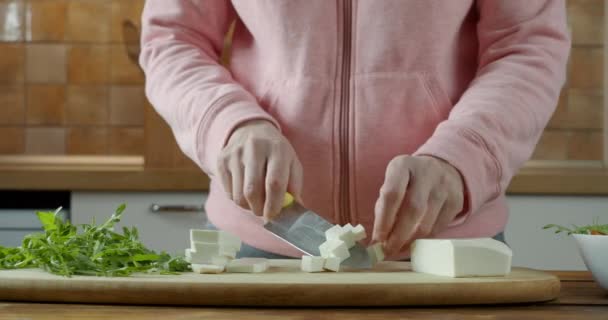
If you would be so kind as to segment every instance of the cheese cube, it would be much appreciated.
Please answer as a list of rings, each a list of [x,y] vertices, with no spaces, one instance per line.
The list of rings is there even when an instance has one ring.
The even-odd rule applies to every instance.
[[[196,241],[191,243],[191,251],[199,253],[203,253],[212,256],[224,256],[232,258],[236,258],[236,251],[232,245],[224,243],[218,243],[196,242]]]
[[[235,251],[239,251],[241,248],[241,240],[236,236],[224,231],[214,230],[190,229],[190,242],[192,243],[196,242],[211,243],[218,243],[227,244],[233,247]]]
[[[512,251],[507,245],[500,241],[490,238],[473,238],[469,239],[419,239],[414,242],[412,246],[411,261],[413,271],[443,276],[456,277],[497,276],[504,276],[510,273],[511,269]]]
[[[385,257],[384,254],[383,248],[381,243],[377,243],[372,245],[367,248],[367,252],[370,257],[373,266],[379,262],[383,261]]]
[[[343,228],[338,225],[335,225],[329,229],[325,231],[325,235],[327,240],[340,240],[344,241],[347,246],[348,249],[352,248],[355,244],[354,235],[351,230],[348,230]]]
[[[350,257],[349,249],[346,245],[344,241],[340,240],[328,240],[321,244],[319,248],[322,257],[327,258],[334,256],[340,258],[340,263]]]
[[[230,261],[226,266],[226,271],[230,273],[259,273],[264,272],[268,269],[268,264],[267,259],[261,258],[244,258]]]
[[[225,256],[218,256],[204,252],[199,252],[193,251],[190,247],[185,250],[185,261],[196,264],[211,264],[215,265],[224,266],[233,259]]]
[[[337,257],[328,257],[330,258],[326,258],[324,264],[324,269],[332,271],[337,272],[340,270],[341,259]]]
[[[353,231],[355,241],[359,241],[364,239],[367,237],[366,232],[364,228],[361,224],[358,225],[352,228],[352,233]]]
[[[211,264],[212,265],[206,264],[191,264],[191,269],[192,267],[193,272],[197,273],[206,274],[216,274],[221,273],[224,271],[225,267]]]
[[[323,257],[309,256],[302,256],[301,265],[301,270],[305,272],[319,272],[323,271],[325,260]]]

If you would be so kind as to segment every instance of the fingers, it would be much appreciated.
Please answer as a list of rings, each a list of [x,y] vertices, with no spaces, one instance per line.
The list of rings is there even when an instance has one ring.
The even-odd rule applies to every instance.
[[[244,168],[238,158],[232,158],[230,162],[229,169],[230,173],[232,177],[232,198],[235,203],[245,209],[249,209],[248,208],[247,202],[243,194],[243,182]]]
[[[229,170],[228,165],[228,158],[225,156],[221,156],[218,162],[217,167],[219,177],[225,192],[228,198],[232,200],[233,199],[232,194],[232,177]]]
[[[264,220],[270,220],[279,213],[282,206],[290,175],[290,166],[279,153],[275,153],[268,161],[265,184],[265,193],[266,197],[263,212]]]
[[[437,190],[430,192],[428,204],[426,212],[422,217],[415,225],[414,238],[424,238],[428,237],[432,234],[435,229],[436,223],[441,212],[445,205],[447,197],[447,193]],[[414,239],[411,237],[407,240],[411,242]],[[407,245],[410,243],[406,243],[403,245]]]
[[[290,169],[290,173],[288,185],[287,189],[294,197],[297,202],[301,203],[302,201],[303,176],[303,171],[301,163],[297,159],[292,162]]]
[[[423,180],[419,180],[413,177],[412,181],[412,185],[408,191],[404,203],[393,228],[390,233],[385,245],[385,249],[388,255],[391,255],[400,251],[400,250],[414,234],[417,228],[417,222],[422,220],[428,208],[428,204],[430,185]]]
[[[446,229],[453,220],[463,209],[463,197],[453,197],[447,199],[444,205],[440,211],[436,222],[432,232],[434,235]]]
[[[375,206],[375,219],[372,240],[374,242],[382,242],[386,241],[396,220],[397,214],[402,204],[410,179],[410,173],[409,168],[395,161],[391,161],[387,169],[384,183],[380,190],[380,194]]]
[[[254,214],[258,216],[263,216],[264,200],[264,191],[266,159],[263,155],[256,155],[254,148],[249,148],[245,150],[244,159],[244,163],[248,164],[244,168],[244,172],[243,193],[249,207]]]

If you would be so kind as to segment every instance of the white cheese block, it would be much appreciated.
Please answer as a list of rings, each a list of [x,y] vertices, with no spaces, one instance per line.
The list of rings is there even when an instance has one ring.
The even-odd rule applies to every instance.
[[[236,257],[237,250],[230,244],[224,243],[218,243],[196,242],[196,241],[191,243],[191,251],[199,253],[207,254],[211,256],[224,256],[232,258]]]
[[[350,257],[349,249],[344,241],[340,240],[332,239],[334,240],[327,240],[319,246],[319,249],[322,257],[327,258],[334,256],[340,258],[341,262],[345,260]]]
[[[185,250],[186,261],[195,264],[211,264],[221,266],[225,266],[228,262],[232,260],[232,258],[224,256],[218,256],[203,252],[192,251],[190,247]]]
[[[325,231],[326,240],[340,240],[344,241],[348,249],[352,248],[355,244],[354,235],[351,230],[343,228],[338,225],[335,225],[329,229]]]
[[[383,248],[381,243],[377,243],[372,245],[367,248],[367,252],[370,257],[373,266],[379,262],[383,261],[385,257],[384,254]]]
[[[511,270],[512,250],[503,242],[490,238],[475,238],[471,239],[418,239],[412,244],[411,261],[413,271],[418,272],[444,276],[457,277],[496,276],[503,276],[509,274]]]
[[[193,272],[203,274],[216,274],[221,273],[224,271],[225,267],[211,264],[191,264],[191,269],[192,267]]]
[[[240,239],[236,236],[224,231],[214,230],[190,229],[190,242],[192,243],[196,242],[211,243],[219,243],[228,244],[233,247],[235,251],[240,251],[242,243]]]
[[[323,271],[325,260],[323,257],[311,256],[302,256],[301,263],[301,270],[305,272],[319,272]]]
[[[226,271],[230,273],[258,273],[265,272],[268,267],[268,263],[267,259],[261,258],[245,258],[241,259],[231,260],[226,266]]]
[[[324,269],[336,272],[339,272],[340,269],[341,259],[337,257],[329,257],[325,259],[324,265]]]

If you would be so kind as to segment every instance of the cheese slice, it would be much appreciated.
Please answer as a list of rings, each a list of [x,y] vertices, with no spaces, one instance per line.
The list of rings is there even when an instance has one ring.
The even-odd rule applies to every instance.
[[[237,250],[230,244],[224,243],[218,243],[198,242],[196,241],[191,243],[191,251],[206,254],[210,256],[224,256],[232,258],[236,257]]]
[[[225,267],[211,264],[191,264],[191,269],[192,267],[193,272],[203,274],[216,274],[221,273],[224,271]]]
[[[186,261],[195,264],[211,264],[221,266],[225,266],[228,262],[232,260],[232,258],[224,256],[219,256],[204,252],[200,252],[192,251],[190,247],[185,250]]]
[[[241,258],[243,259],[238,259],[230,261],[226,266],[226,271],[230,273],[258,273],[265,272],[268,268],[268,263],[267,259],[263,258]]]
[[[196,242],[209,243],[217,243],[226,244],[233,247],[235,251],[241,250],[241,240],[236,236],[224,231],[216,230],[190,229],[190,242],[192,243]]]
[[[323,271],[325,260],[323,257],[311,256],[302,256],[301,263],[301,270],[305,272],[319,272]]]
[[[511,270],[512,250],[504,243],[491,238],[472,238],[470,239],[419,239],[414,242],[411,249],[411,263],[413,271],[443,276],[456,277],[499,276],[503,276],[509,274]]]

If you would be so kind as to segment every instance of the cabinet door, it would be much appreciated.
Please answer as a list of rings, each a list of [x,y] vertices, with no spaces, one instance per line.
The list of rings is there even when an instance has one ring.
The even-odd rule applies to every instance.
[[[93,217],[99,223],[106,220],[120,204],[125,203],[126,207],[122,220],[118,226],[117,231],[121,230],[122,226],[137,226],[142,242],[155,251],[165,251],[171,254],[184,255],[184,249],[189,246],[189,228],[202,228],[206,222],[206,216],[203,210],[196,210],[201,209],[206,199],[206,193],[200,192],[177,192],[173,193],[155,192],[104,193],[100,192],[72,192],[72,207],[71,214],[73,222],[79,224],[92,222]],[[162,210],[162,206],[182,207],[186,206],[190,207],[187,211],[177,210]],[[161,210],[157,211],[151,210],[154,205],[160,206]]]
[[[505,232],[506,241],[513,250],[513,265],[546,270],[585,270],[586,268],[573,238],[564,233],[555,234],[553,230],[542,230],[543,226],[550,224],[557,224],[570,227],[574,224],[581,225],[587,225],[592,223],[594,218],[599,218],[600,223],[608,223],[608,197],[524,196],[508,196],[508,202],[510,209],[510,217]]]

